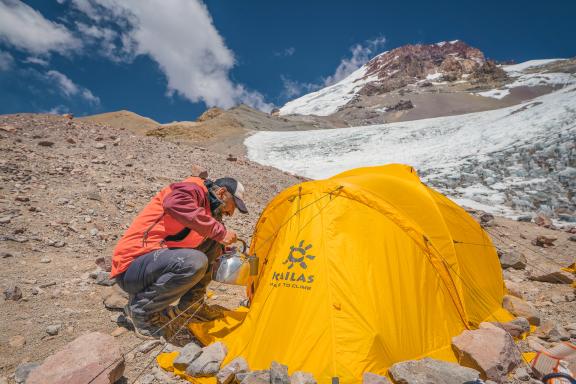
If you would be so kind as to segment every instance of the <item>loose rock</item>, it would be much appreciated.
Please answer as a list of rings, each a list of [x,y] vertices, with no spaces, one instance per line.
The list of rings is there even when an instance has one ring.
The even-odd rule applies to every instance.
[[[149,352],[157,346],[161,344],[161,341],[159,340],[151,340],[147,342],[138,347],[137,351],[144,354]]]
[[[39,366],[41,364],[34,362],[30,363],[25,363],[21,364],[16,368],[15,373],[14,380],[15,378],[16,383],[20,384],[25,383],[31,372]]]
[[[362,384],[391,384],[387,377],[368,372],[364,372],[362,380]]]
[[[523,317],[527,319],[529,323],[536,326],[540,325],[541,314],[529,303],[519,298],[509,295],[505,295],[503,299],[503,307],[515,316],[519,317]]]
[[[292,375],[290,379],[290,384],[315,384],[317,383],[314,377],[311,373],[301,371],[297,371],[292,374]]]
[[[57,335],[62,327],[62,325],[60,324],[53,324],[55,325],[51,325],[46,328],[46,333],[49,335],[53,336]]]
[[[484,227],[492,227],[494,224],[494,217],[492,214],[488,213],[483,213],[480,217],[480,224]]]
[[[560,326],[555,322],[551,320],[547,320],[539,327],[538,327],[534,333],[534,335],[544,340],[552,342],[565,341],[570,340],[570,333]]]
[[[271,362],[270,372],[271,384],[290,384],[290,379],[288,373],[288,367],[275,361]]]
[[[79,337],[67,345],[55,354],[47,358],[42,364],[32,371],[28,377],[27,384],[46,384],[79,383],[110,384],[115,383],[124,373],[124,360],[119,346],[113,337],[99,332],[93,332]]]
[[[534,217],[534,223],[542,227],[548,228],[552,227],[552,223],[553,224],[551,220],[548,216],[540,214]]]
[[[208,177],[208,171],[203,167],[199,165],[195,164],[193,164],[191,168],[191,176],[199,177],[203,179],[207,179]]]
[[[186,370],[191,363],[202,353],[202,348],[193,342],[189,342],[185,347],[181,349],[180,353],[173,363],[174,367],[180,370]]]
[[[542,247],[546,248],[549,247],[554,246],[554,242],[558,239],[555,237],[548,236],[542,235],[538,235],[532,242],[533,245]]]
[[[97,284],[99,285],[106,286],[110,286],[114,285],[116,281],[115,280],[114,278],[110,278],[110,274],[108,272],[104,271],[98,271],[95,278]]]
[[[544,264],[540,264],[537,270],[535,269],[530,271],[529,279],[535,281],[545,282],[555,284],[571,284],[575,281],[574,274],[563,271],[558,266],[546,264],[542,263]]]
[[[522,289],[524,288],[522,284],[508,280],[504,280],[505,285],[506,287],[507,293],[518,298],[523,299],[523,293]]]
[[[124,307],[127,303],[127,299],[117,292],[113,291],[107,296],[105,298],[103,302],[106,308],[111,309],[123,309]]]
[[[491,323],[503,329],[507,332],[514,337],[520,337],[521,335],[530,331],[530,324],[526,318],[519,317],[511,321],[503,323]]]
[[[473,369],[461,366],[457,364],[428,358],[418,360],[414,360],[406,361],[395,364],[388,370],[395,384],[462,384],[468,382],[473,382],[479,378],[480,373]]]
[[[123,327],[118,327],[110,333],[111,336],[116,337],[117,337],[127,332],[127,329]]]
[[[510,268],[521,270],[526,268],[527,262],[526,257],[522,254],[516,251],[502,251],[504,252],[499,252],[499,256],[501,265],[503,269]]]
[[[468,329],[458,336],[452,338],[452,345],[458,354],[460,363],[466,366],[471,366],[479,368],[485,379],[501,382],[505,376],[515,368],[521,364],[522,358],[516,346],[512,337],[504,330],[489,323],[482,323],[479,329],[470,331]]]
[[[265,370],[260,370],[258,371],[254,371],[246,373],[238,373],[237,378],[241,380],[240,383],[243,384],[270,384],[270,375],[269,371]]]
[[[153,384],[156,380],[155,376],[152,374],[147,374],[145,375],[144,375],[139,378],[137,383],[140,384]]]
[[[218,384],[228,384],[232,382],[236,377],[237,373],[244,373],[249,371],[249,367],[247,361],[242,357],[238,357],[233,360],[221,369],[216,376]]]
[[[519,380],[522,381],[529,381],[531,378],[530,373],[529,373],[527,368],[523,367],[519,367],[514,373],[514,377]]]
[[[11,337],[8,342],[11,347],[16,348],[18,349],[23,347],[26,343],[26,338],[20,335],[16,335],[16,336]]]
[[[22,297],[22,293],[21,289],[17,286],[9,286],[9,287],[5,289],[3,293],[4,293],[5,300],[10,300],[17,301],[21,299]]]
[[[216,342],[202,349],[201,354],[195,359],[191,363],[186,370],[186,373],[194,377],[214,376],[219,370],[222,362],[226,356],[227,352],[226,346],[220,342]]]

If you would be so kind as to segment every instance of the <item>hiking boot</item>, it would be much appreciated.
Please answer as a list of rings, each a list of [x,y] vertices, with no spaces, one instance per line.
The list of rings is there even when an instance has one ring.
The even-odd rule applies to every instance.
[[[145,318],[141,316],[135,316],[127,304],[124,309],[126,318],[134,329],[136,336],[142,339],[158,339],[162,337],[166,337],[167,331],[165,325],[169,320],[169,318],[161,313],[157,313]]]
[[[167,309],[167,313],[169,317],[175,318],[177,317],[187,319],[195,319],[203,322],[212,321],[219,318],[223,316],[222,312],[207,305],[203,302],[198,303],[191,306],[179,304],[175,306],[172,306]]]

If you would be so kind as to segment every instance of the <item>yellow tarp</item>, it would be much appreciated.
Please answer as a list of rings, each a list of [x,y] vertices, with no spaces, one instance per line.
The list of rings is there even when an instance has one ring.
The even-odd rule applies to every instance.
[[[576,275],[576,263],[574,263],[569,266],[565,268],[563,268],[561,269],[567,272],[572,273],[575,275]],[[572,284],[572,287],[576,288],[576,282],[575,280]]]
[[[320,384],[329,383],[337,376],[342,384],[360,383],[363,372],[385,374],[392,364],[405,360],[429,357],[452,361],[456,359],[451,348],[451,338],[483,321],[508,321],[513,317],[501,308],[504,286],[497,254],[487,234],[464,210],[442,195],[422,184],[412,168],[403,164],[352,170],[325,180],[305,182],[287,189],[278,195],[262,213],[253,236],[250,252],[260,257],[259,273],[247,291],[253,302],[248,314],[233,314],[218,323],[195,325],[191,329],[205,343],[222,339],[229,351],[225,363],[238,356],[246,357],[251,369],[267,369],[273,360],[288,365],[290,373],[301,370],[313,373]]]

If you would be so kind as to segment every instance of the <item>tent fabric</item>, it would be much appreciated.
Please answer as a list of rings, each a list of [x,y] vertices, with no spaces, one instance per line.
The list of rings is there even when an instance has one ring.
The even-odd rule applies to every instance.
[[[222,339],[229,351],[225,363],[240,355],[246,358],[251,369],[268,369],[273,360],[287,365],[290,373],[301,370],[312,373],[319,383],[331,383],[336,376],[342,384],[359,383],[364,372],[383,374],[396,362],[427,357],[456,361],[451,345],[451,338],[483,321],[508,321],[513,317],[501,307],[504,288],[501,269],[495,249],[486,233],[465,211],[446,197],[423,184],[412,167],[396,164],[351,170],[324,180],[310,181],[288,188],[275,197],[264,210],[257,224],[249,252],[259,257],[259,273],[250,283],[248,294],[251,298],[251,307],[244,318],[226,319],[216,323],[192,326],[199,339],[208,342]]]

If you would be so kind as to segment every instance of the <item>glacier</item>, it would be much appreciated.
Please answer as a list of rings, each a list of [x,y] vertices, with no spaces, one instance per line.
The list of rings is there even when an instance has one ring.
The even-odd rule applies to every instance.
[[[277,132],[257,132],[245,139],[249,160],[313,179],[325,178],[352,168],[393,163],[409,164],[417,170],[424,181],[437,188],[462,204],[491,212],[512,216],[539,210],[552,215],[559,206],[573,211],[576,204],[576,197],[572,196],[576,179],[576,171],[573,167],[576,160],[576,86],[570,85],[562,89],[515,106],[490,111],[396,123],[324,130]]]

